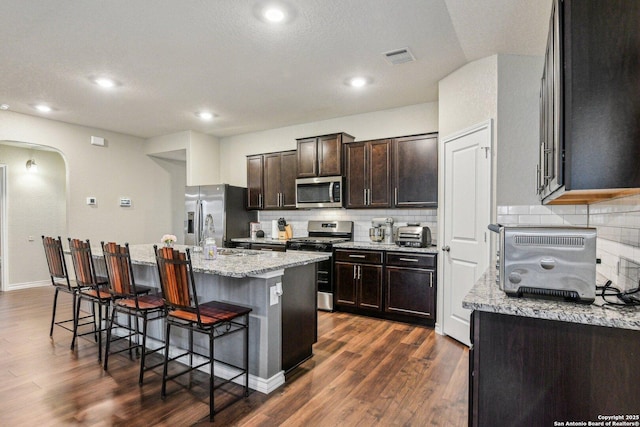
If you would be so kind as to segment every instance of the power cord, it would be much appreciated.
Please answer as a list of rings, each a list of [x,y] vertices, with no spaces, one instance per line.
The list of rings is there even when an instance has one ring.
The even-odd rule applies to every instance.
[[[611,280],[609,280],[602,286],[596,286],[596,291],[601,291],[600,295],[603,299],[605,303],[604,305],[622,306],[640,306],[640,282],[638,287],[624,292],[613,286]],[[608,300],[607,297],[615,297],[622,302]]]

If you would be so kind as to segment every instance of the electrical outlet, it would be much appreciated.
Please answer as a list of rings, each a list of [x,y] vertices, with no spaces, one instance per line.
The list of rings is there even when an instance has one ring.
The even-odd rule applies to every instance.
[[[279,300],[276,286],[272,286],[268,289],[270,289],[270,305],[272,306],[278,304]]]

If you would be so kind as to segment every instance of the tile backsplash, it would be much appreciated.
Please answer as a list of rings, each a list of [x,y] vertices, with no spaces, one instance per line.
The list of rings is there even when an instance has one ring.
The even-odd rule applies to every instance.
[[[283,217],[292,227],[294,237],[307,236],[307,220],[350,220],[354,222],[354,241],[369,241],[369,230],[372,218],[383,218],[390,217],[394,219],[394,226],[405,225],[409,222],[418,222],[422,225],[428,226],[431,230],[432,237],[435,241],[437,234],[437,209],[340,209],[331,209],[292,210],[276,211],[259,211],[259,220],[266,235],[269,236],[271,232],[271,221]]]
[[[622,289],[627,290],[638,286],[638,276],[636,265],[640,263],[640,195],[636,195],[602,202],[589,205],[568,205],[498,206],[497,222],[506,225],[557,225],[588,226],[597,228],[597,257],[601,259],[601,263],[597,267],[598,272]]]

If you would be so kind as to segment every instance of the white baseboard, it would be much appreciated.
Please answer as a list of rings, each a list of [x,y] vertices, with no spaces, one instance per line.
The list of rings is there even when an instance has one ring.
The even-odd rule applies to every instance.
[[[31,282],[16,283],[12,284],[8,284],[6,288],[5,287],[5,291],[10,291],[22,289],[41,287],[48,286],[52,286],[50,280],[45,280],[41,281]]]

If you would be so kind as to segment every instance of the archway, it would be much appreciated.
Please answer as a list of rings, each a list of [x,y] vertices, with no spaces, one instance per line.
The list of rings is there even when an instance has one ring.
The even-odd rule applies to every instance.
[[[49,284],[47,267],[41,243],[41,235],[67,236],[67,174],[66,161],[60,152],[53,148],[21,142],[9,141],[0,141],[0,166],[2,174],[2,183],[0,189],[0,254],[2,277],[1,290],[5,291]]]

